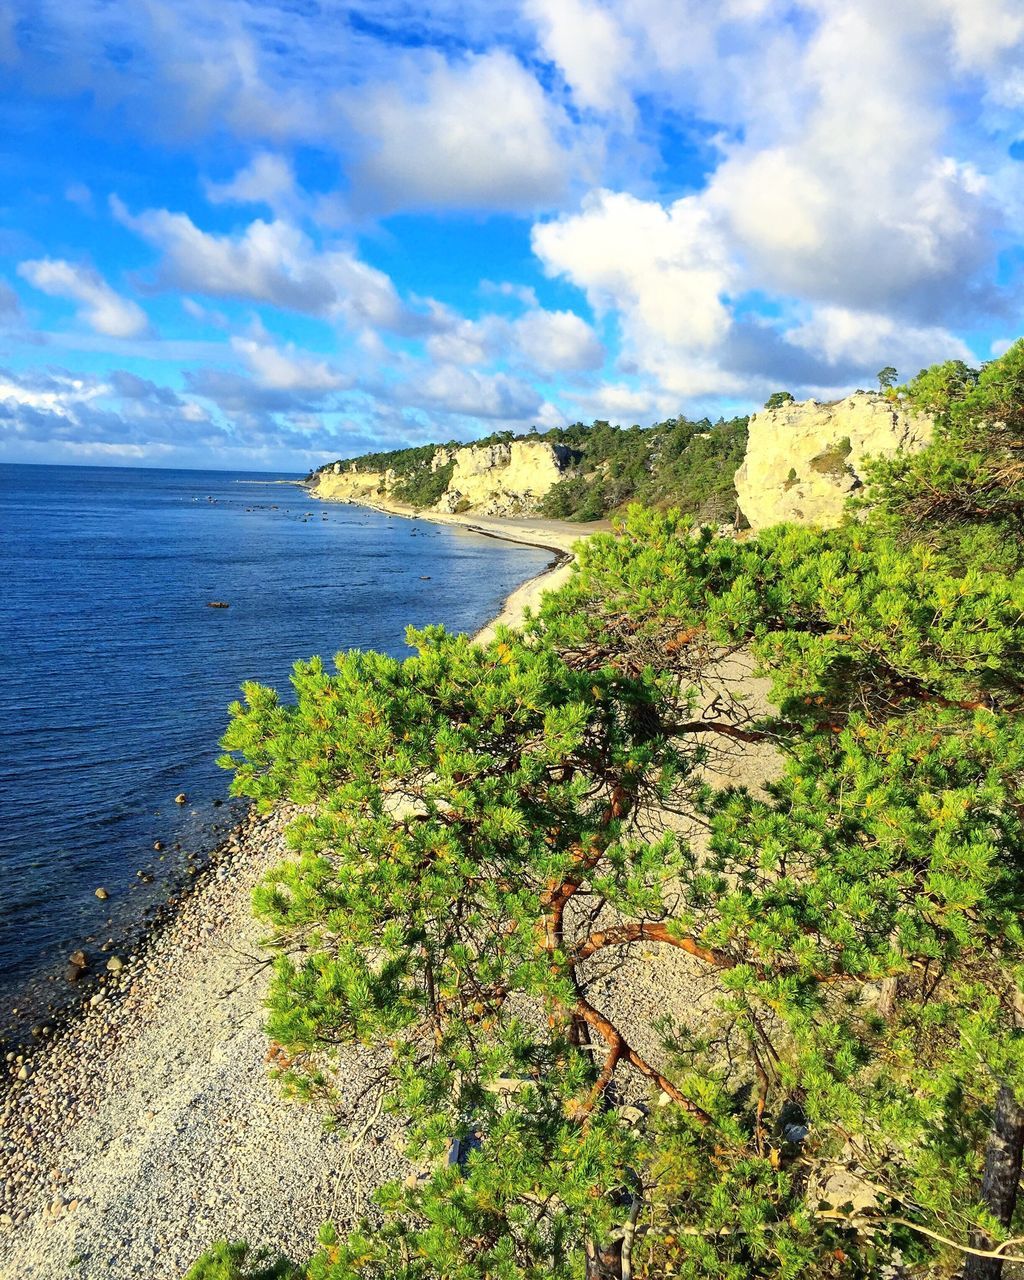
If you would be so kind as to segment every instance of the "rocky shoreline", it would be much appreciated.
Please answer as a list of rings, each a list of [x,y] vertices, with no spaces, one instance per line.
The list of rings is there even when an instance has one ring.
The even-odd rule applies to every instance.
[[[89,981],[38,1042],[8,1048],[0,1085],[0,1276],[20,1280],[179,1280],[195,1258],[218,1239],[241,1238],[300,1256],[308,1252],[323,1221],[357,1218],[374,1187],[404,1170],[399,1123],[374,1116],[355,1149],[342,1134],[326,1132],[315,1110],[285,1101],[271,1075],[262,1011],[269,977],[250,903],[253,886],[287,851],[283,834],[291,813],[284,806],[267,817],[250,810],[187,885],[150,919],[134,947],[93,957]],[[548,547],[557,553],[553,565],[510,595],[500,616],[478,634],[484,639],[498,622],[514,623],[569,571],[571,546],[587,529],[554,530],[554,523],[439,517],[440,522],[464,525],[489,536]],[[351,1052],[343,1076],[353,1107],[377,1064],[371,1055]]]
[[[178,1279],[203,1250],[220,1238],[241,1238],[302,1254],[325,1219],[356,1215],[372,1187],[401,1170],[400,1144],[387,1118],[376,1119],[354,1162],[345,1135],[326,1133],[314,1109],[284,1101],[268,1067],[262,1008],[269,974],[260,952],[260,927],[250,912],[251,889],[268,868],[288,854],[282,834],[291,814],[283,808],[266,817],[250,813],[196,889],[100,989],[59,1037],[43,1045],[26,1065],[26,1080],[13,1079],[2,1103],[3,1137],[0,1149],[0,1274],[21,1280],[126,1280],[131,1277]],[[346,1065],[345,1079],[354,1099],[373,1071],[373,1060],[354,1051]]]

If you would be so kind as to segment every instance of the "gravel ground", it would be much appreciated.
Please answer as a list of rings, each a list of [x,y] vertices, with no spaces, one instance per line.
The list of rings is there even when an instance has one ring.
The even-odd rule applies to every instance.
[[[2,1104],[0,1275],[6,1280],[178,1280],[198,1255],[219,1238],[241,1238],[307,1257],[322,1221],[357,1217],[369,1190],[403,1170],[394,1121],[376,1120],[354,1157],[345,1135],[326,1134],[313,1108],[284,1101],[267,1068],[267,1040],[262,1027],[267,972],[257,964],[260,931],[250,914],[251,888],[263,871],[286,854],[281,836],[286,813],[249,822],[204,881],[142,952],[111,978],[105,994],[30,1060],[27,1081],[17,1080],[17,1063],[9,1064],[10,1090]],[[346,1088],[354,1098],[372,1072],[372,1060],[353,1054],[344,1069]]]

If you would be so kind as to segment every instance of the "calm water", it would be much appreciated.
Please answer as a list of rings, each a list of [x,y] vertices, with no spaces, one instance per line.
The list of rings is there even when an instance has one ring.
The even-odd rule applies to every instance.
[[[359,508],[313,503],[303,491],[259,477],[225,473],[6,465],[0,476],[0,1025],[20,995],[84,939],[123,932],[160,893],[182,848],[197,848],[229,811],[213,804],[227,794],[228,775],[214,766],[228,705],[245,678],[285,688],[293,660],[355,646],[402,654],[404,626],[439,621],[456,630],[474,630],[496,611],[505,594],[548,563],[549,554],[418,521],[391,519]],[[162,858],[151,849],[157,838],[171,851]],[[100,884],[111,892],[106,904],[93,895]],[[155,876],[152,885],[139,884],[140,868]],[[183,790],[190,800],[182,809],[172,799]],[[206,607],[213,599],[230,603],[227,610]]]

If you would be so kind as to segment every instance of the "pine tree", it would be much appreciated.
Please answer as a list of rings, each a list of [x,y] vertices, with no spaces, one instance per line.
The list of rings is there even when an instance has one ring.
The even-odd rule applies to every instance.
[[[864,522],[829,532],[781,527],[741,543],[696,530],[678,514],[633,510],[618,531],[586,542],[571,580],[525,629],[478,648],[435,627],[409,635],[418,652],[404,661],[362,652],[296,666],[294,707],[250,685],[224,740],[237,791],[268,805],[285,795],[310,807],[291,832],[297,858],[274,871],[257,896],[277,953],[269,1029],[288,1055],[287,1085],[330,1106],[332,1056],[339,1043],[373,1044],[389,1055],[381,1091],[409,1119],[412,1149],[428,1170],[416,1183],[382,1190],[378,1218],[341,1238],[329,1232],[303,1274],[314,1280],[637,1276],[710,1280],[907,1276],[998,1277],[1013,1247],[1023,1097],[1024,599],[1016,451],[1024,417],[1021,344],[978,375],[951,365],[922,373],[907,392],[939,415],[936,441],[926,453],[877,468],[879,504]],[[658,947],[685,953],[706,984],[700,1015],[663,1025],[664,1050],[639,1053],[628,1022],[634,955]],[[770,743],[780,752],[781,774],[763,793],[704,785],[700,769],[714,743]],[[742,649],[772,681],[773,713],[755,719],[733,700],[705,695],[723,658]],[[646,832],[639,818],[659,803],[683,807],[708,830],[707,849]],[[615,977],[617,1021],[594,993],[597,973]]]

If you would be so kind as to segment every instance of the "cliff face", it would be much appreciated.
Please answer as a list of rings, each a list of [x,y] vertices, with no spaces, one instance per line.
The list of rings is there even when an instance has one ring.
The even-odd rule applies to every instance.
[[[454,467],[448,489],[436,506],[439,510],[451,512],[470,508],[489,515],[525,514],[533,511],[539,502],[562,476],[571,463],[572,455],[568,448],[539,441],[517,441],[508,443],[465,448],[454,451]]]
[[[574,453],[563,446],[529,440],[435,451],[429,468],[433,473],[451,464],[452,474],[448,485],[434,508],[442,512],[471,511],[486,515],[501,516],[531,514],[541,500],[572,464]],[[388,501],[401,478],[394,471],[376,472],[359,472],[348,469],[342,462],[318,473],[313,490],[317,498],[361,502]]]
[[[386,495],[388,488],[385,478],[392,473],[368,472],[358,472],[343,469],[343,464],[334,464],[333,468],[319,472],[313,487],[313,494],[318,498],[330,500],[363,502],[372,501]]]
[[[859,392],[832,404],[790,402],[778,408],[755,413],[750,419],[747,451],[735,479],[740,510],[755,530],[785,521],[830,526],[840,523],[847,497],[864,486],[862,473],[865,457],[921,449],[931,438],[933,424],[927,416],[911,412],[878,394]]]

